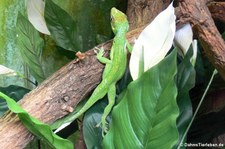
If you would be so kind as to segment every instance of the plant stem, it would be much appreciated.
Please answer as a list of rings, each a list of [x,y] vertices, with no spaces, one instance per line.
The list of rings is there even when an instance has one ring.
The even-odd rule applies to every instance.
[[[18,72],[16,72],[17,75],[22,78],[26,80],[32,84],[36,86],[38,85],[32,81],[22,74]]]
[[[207,86],[205,90],[199,103],[194,114],[193,115],[193,116],[186,130],[185,131],[184,135],[183,135],[179,145],[178,148],[179,149],[181,148],[179,147],[181,147],[184,140],[193,122],[196,116],[203,101],[205,97],[212,82],[215,75],[216,73],[217,75],[217,71],[216,68],[213,72],[213,73]]]

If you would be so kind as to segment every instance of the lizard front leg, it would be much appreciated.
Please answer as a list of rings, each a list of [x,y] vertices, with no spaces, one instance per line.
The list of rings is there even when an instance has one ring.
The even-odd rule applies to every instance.
[[[111,62],[111,60],[107,59],[109,58],[103,57],[104,53],[104,51],[103,47],[101,48],[97,48],[96,46],[96,49],[100,51],[96,52],[97,54],[96,58],[99,59],[97,60],[104,64],[110,64]]]
[[[130,53],[132,52],[133,48],[131,44],[127,41],[126,42],[126,47]]]

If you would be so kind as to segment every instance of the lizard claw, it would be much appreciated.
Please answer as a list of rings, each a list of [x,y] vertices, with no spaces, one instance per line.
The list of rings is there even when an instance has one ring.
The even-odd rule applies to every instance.
[[[95,49],[98,49],[93,51],[97,54],[97,57],[102,57],[104,54],[104,50],[102,46],[101,48],[95,47]],[[97,50],[98,50],[98,51],[97,52]]]
[[[101,122],[99,122],[96,126],[96,127],[100,127],[101,126]]]
[[[100,127],[101,125],[102,129],[102,137],[106,136],[105,135],[108,131],[108,129],[106,125],[108,125],[108,123],[102,124],[104,123],[100,122],[96,125],[96,127]]]

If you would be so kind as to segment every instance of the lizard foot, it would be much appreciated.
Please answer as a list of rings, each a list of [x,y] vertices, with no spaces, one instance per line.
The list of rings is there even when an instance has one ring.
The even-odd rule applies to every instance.
[[[105,135],[108,131],[108,126],[107,128],[108,123],[103,124],[102,122],[99,123],[95,126],[98,127],[102,127],[102,137],[106,136]]]
[[[104,53],[104,50],[102,46],[101,48],[95,47],[95,49],[98,49],[93,51],[97,54],[97,57],[103,57]]]

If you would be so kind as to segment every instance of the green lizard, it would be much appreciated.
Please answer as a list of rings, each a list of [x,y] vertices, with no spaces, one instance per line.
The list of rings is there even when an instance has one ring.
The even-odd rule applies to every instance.
[[[107,131],[107,125],[106,118],[110,112],[115,102],[116,90],[116,83],[121,79],[124,74],[126,68],[127,62],[127,47],[130,52],[131,52],[131,47],[126,39],[126,34],[128,30],[129,27],[126,15],[120,11],[115,8],[111,8],[111,26],[113,31],[115,35],[112,46],[110,52],[110,59],[103,57],[104,51],[102,47],[97,55],[97,59],[102,63],[106,64],[105,67],[103,74],[101,83],[98,85],[94,91],[91,96],[82,108],[74,115],[68,120],[70,122],[82,115],[85,112],[95,103],[99,100],[102,99],[107,93],[108,99],[108,104],[104,110],[100,124],[102,125],[103,133]]]

